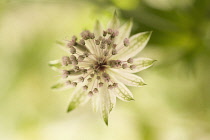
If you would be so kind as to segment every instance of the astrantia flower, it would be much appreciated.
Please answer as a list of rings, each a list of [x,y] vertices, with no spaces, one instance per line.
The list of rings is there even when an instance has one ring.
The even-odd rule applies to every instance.
[[[129,38],[132,26],[132,22],[131,20],[120,26],[116,13],[116,12],[106,28],[103,28],[98,20],[96,24],[93,32],[86,30],[81,33],[80,39],[75,36],[72,37],[72,40],[67,41],[63,47],[67,54],[58,60],[51,61],[49,64],[53,69],[61,73],[62,77],[57,84],[51,87],[55,89],[68,88],[75,88],[71,96],[71,99],[68,108],[68,112],[74,109],[80,105],[86,103],[87,101],[91,101],[93,109],[100,112],[106,124],[108,125],[108,116],[116,103],[116,97],[124,101],[129,101],[133,100],[133,96],[129,89],[125,86],[130,86],[141,87],[145,84],[142,78],[134,74],[153,65],[154,60],[147,58],[134,58],[146,45],[152,32],[147,32],[139,33],[130,37]]]

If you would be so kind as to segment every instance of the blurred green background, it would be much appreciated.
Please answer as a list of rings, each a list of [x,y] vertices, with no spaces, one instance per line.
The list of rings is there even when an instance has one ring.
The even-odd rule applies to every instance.
[[[210,0],[88,0],[0,0],[0,105],[0,140],[7,140],[112,140],[210,140],[210,62]],[[60,58],[64,53],[58,46],[55,40],[62,40],[70,38],[74,34],[78,35],[83,29],[92,29],[96,19],[101,20],[105,25],[115,9],[117,9],[122,22],[132,17],[135,24],[131,34],[143,31],[153,31],[152,37],[147,46],[138,56],[142,56],[157,59],[157,63],[152,67],[138,74],[146,80],[147,85],[141,88],[131,88],[135,98],[135,101],[128,103],[118,100],[116,108],[111,113],[108,127],[106,126],[97,113],[93,113],[89,104],[79,108],[70,113],[66,113],[66,109],[69,101],[71,90],[59,92],[54,92],[49,88],[58,78],[57,73],[51,70],[48,66],[48,61]]]

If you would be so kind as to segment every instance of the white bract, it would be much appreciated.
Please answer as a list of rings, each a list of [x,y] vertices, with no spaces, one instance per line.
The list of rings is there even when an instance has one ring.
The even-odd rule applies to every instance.
[[[133,100],[133,96],[129,89],[125,86],[134,86],[139,87],[145,85],[143,79],[134,74],[151,66],[156,61],[148,58],[134,58],[146,45],[152,32],[147,32],[139,33],[130,37],[130,34],[132,26],[132,21],[130,20],[121,26],[115,12],[114,16],[105,29],[104,29],[99,21],[97,21],[93,32],[86,30],[81,33],[81,38],[80,40],[75,36],[65,44],[60,44],[67,53],[67,55],[62,57],[62,59],[51,61],[49,64],[51,68],[61,73],[62,77],[57,84],[52,87],[54,89],[66,89],[74,87],[75,89],[71,96],[71,99],[68,108],[68,112],[74,109],[78,106],[85,103],[90,100],[92,104],[94,111],[99,111],[101,114],[106,124],[108,125],[108,116],[116,103],[116,97],[124,101],[129,101]]]

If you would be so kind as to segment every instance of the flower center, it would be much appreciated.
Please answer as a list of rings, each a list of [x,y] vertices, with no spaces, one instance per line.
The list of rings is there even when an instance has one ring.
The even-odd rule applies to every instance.
[[[95,67],[96,68],[94,68],[96,72],[100,71],[98,72],[102,71],[101,72],[104,71],[105,71],[107,63],[106,61],[101,61],[103,62],[100,61],[96,62]]]

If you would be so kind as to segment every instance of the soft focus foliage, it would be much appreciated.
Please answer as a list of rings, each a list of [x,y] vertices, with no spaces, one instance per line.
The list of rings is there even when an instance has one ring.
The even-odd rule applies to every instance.
[[[210,57],[210,0],[125,0],[121,3],[117,0],[94,0],[90,1],[80,0],[76,1],[58,0],[0,0],[0,63],[1,67],[0,72],[1,77],[0,84],[0,139],[5,140],[67,140],[71,139],[78,140],[82,140],[87,139],[94,140],[98,139],[103,140],[111,139],[120,140],[125,140],[129,139],[136,140],[210,140],[210,90],[209,85],[210,73],[209,75],[210,67],[209,63]],[[134,95],[135,100],[129,103],[118,101],[116,108],[110,116],[110,124],[107,128],[99,118],[96,113],[92,112],[90,105],[87,105],[67,114],[66,109],[71,91],[53,92],[50,87],[56,79],[55,72],[51,71],[47,64],[49,60],[55,59],[61,56],[64,51],[59,51],[57,41],[68,39],[74,34],[78,33],[83,29],[91,29],[97,17],[105,24],[111,16],[116,7],[123,21],[132,17],[134,22],[134,28],[131,33],[132,34],[144,31],[152,30],[153,34],[149,43],[139,56],[158,60],[155,65],[146,71],[139,72],[139,75],[143,77],[147,85],[139,88],[130,88]]]

